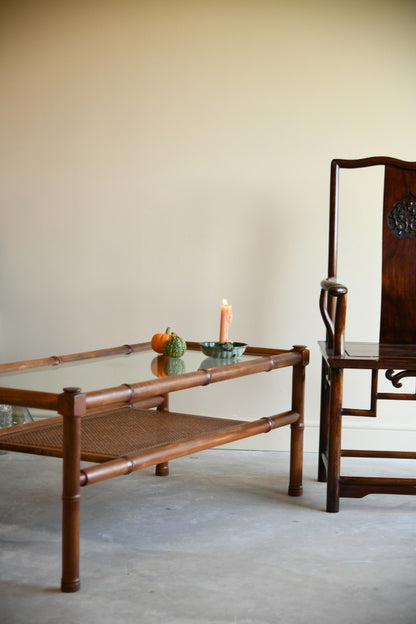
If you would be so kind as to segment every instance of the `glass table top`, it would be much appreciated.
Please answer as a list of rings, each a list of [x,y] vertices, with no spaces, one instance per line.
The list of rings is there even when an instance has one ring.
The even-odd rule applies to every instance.
[[[132,384],[147,381],[153,379],[192,372],[202,369],[228,365],[251,360],[258,356],[252,355],[244,355],[238,358],[222,359],[209,358],[199,350],[188,349],[181,358],[169,358],[159,355],[150,349],[127,354],[115,355],[77,361],[10,372],[0,373],[0,387],[14,388],[28,390],[36,390],[44,392],[60,393],[64,387],[79,387],[83,392],[87,392],[125,384]]]

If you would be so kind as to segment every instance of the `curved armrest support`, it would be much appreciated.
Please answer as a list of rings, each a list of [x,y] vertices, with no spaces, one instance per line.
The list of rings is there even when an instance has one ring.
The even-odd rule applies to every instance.
[[[321,281],[320,309],[323,320],[327,330],[327,340],[328,348],[334,349],[335,355],[343,355],[344,353],[346,312],[347,300],[346,296],[348,291],[347,287],[337,282],[332,277]]]

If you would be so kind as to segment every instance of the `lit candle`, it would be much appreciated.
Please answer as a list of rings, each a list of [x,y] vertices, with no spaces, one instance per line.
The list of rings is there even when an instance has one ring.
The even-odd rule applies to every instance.
[[[222,300],[221,312],[220,333],[219,342],[228,342],[229,338],[228,337],[228,332],[229,326],[232,321],[232,306],[228,304],[227,299]]]

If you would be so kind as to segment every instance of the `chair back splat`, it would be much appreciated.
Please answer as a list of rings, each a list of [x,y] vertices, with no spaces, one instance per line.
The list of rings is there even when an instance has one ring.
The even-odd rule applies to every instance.
[[[416,169],[404,169],[388,164],[385,168],[383,222],[382,283],[381,311],[380,324],[380,343],[389,344],[416,344]]]

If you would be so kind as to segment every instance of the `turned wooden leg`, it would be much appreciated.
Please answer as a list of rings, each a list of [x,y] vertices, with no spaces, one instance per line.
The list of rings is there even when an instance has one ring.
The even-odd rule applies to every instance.
[[[291,424],[290,470],[290,479],[289,483],[288,494],[292,496],[300,496],[303,492],[303,487],[302,483],[303,477],[303,443],[304,421],[304,400],[305,378],[305,367],[308,361],[305,361],[293,367],[292,386],[292,409],[299,413],[299,417],[297,421]],[[302,352],[306,355],[305,347],[301,346],[295,346],[294,348]]]
[[[169,474],[169,462],[164,462],[157,464],[155,470],[155,475],[158,476],[168,476]]]
[[[79,563],[80,517],[80,460],[81,438],[81,415],[85,410],[85,395],[80,394],[80,390],[76,388],[66,388],[61,398],[59,411],[63,416],[63,479],[62,508],[62,568],[61,591],[66,592],[77,592],[80,588]]]
[[[156,465],[155,470],[155,475],[163,477],[169,475],[169,462],[163,462]],[[165,394],[163,403],[156,409],[159,411],[167,411],[169,408],[169,394]]]
[[[329,419],[328,461],[327,484],[327,511],[335,513],[339,511],[339,487],[340,473],[341,451],[342,407],[343,383],[343,371],[340,369],[331,369],[330,384]]]
[[[327,482],[327,464],[328,450],[329,402],[329,373],[328,366],[324,358],[322,358],[321,387],[320,421],[319,434],[319,445],[318,468],[318,481],[323,482]]]

